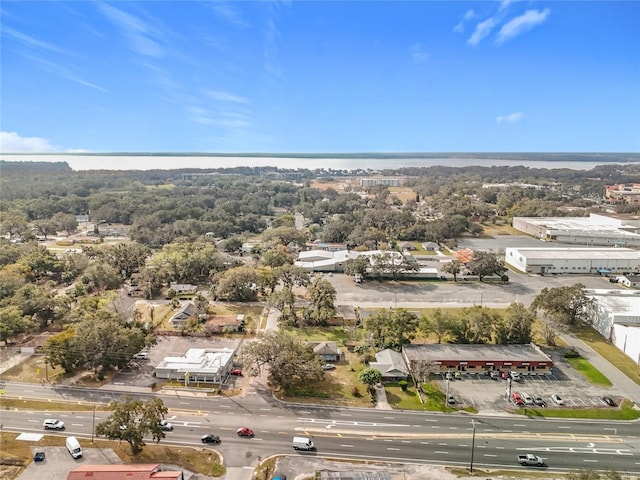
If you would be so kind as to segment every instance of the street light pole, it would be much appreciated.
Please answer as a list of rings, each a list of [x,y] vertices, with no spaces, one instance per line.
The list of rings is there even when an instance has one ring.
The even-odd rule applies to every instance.
[[[475,422],[473,419],[471,420],[473,429],[472,438],[471,454],[470,467],[470,473],[473,473],[474,450],[475,444]]]
[[[92,445],[94,441],[95,423],[96,409],[97,405],[98,404],[94,403],[93,408],[92,426],[91,439],[91,440]]]

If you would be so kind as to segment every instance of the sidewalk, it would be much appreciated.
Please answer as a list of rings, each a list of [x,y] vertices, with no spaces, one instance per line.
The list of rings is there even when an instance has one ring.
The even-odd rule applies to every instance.
[[[608,378],[616,388],[618,388],[624,396],[635,403],[637,407],[640,407],[640,386],[629,378],[588,345],[576,337],[568,333],[560,333],[559,336],[568,346],[573,347],[596,368]]]

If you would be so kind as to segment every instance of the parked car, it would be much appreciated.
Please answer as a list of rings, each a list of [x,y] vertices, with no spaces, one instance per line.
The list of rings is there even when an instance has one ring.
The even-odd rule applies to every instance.
[[[453,395],[449,395],[447,399],[447,403],[450,405],[455,405],[456,403],[456,401]]]
[[[43,428],[46,430],[52,429],[55,430],[64,430],[65,426],[64,422],[56,419],[46,419],[43,423]]]
[[[519,372],[512,371],[509,373],[509,377],[514,381],[518,382],[522,381],[522,377]]]
[[[218,435],[210,434],[206,434],[202,436],[201,437],[201,442],[204,443],[212,443],[217,444],[221,442],[220,438]]]
[[[234,368],[230,370],[230,375],[241,376],[242,376],[242,370],[239,368]]]
[[[337,367],[333,364],[327,363],[322,365],[322,369],[326,371],[328,370],[332,370],[336,368]]]
[[[147,360],[149,359],[149,355],[148,352],[140,352],[133,355],[133,358],[139,360]]]
[[[608,397],[603,397],[603,399],[602,399],[608,406],[615,407],[616,405],[615,401],[612,398]]]
[[[494,371],[489,371],[489,375],[492,380],[499,380],[499,376],[498,372]]]
[[[521,395],[522,400],[524,401],[525,405],[533,405],[534,403],[534,401],[532,397],[528,394],[524,392],[522,392]]]
[[[165,420],[162,420],[159,424],[162,431],[173,431],[173,425],[169,422]]]
[[[254,431],[246,427],[242,427],[236,430],[237,435],[241,437],[253,437],[254,435]]]
[[[554,393],[551,397],[553,402],[557,405],[564,405],[564,401],[562,398],[555,394]]]
[[[519,392],[513,392],[511,396],[511,400],[513,404],[519,406],[523,406],[525,403],[521,396]]]
[[[547,404],[541,397],[537,396],[533,399],[534,404],[543,408],[547,406]]]

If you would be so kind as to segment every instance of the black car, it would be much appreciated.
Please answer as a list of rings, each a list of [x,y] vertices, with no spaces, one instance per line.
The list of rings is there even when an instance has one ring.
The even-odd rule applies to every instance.
[[[612,398],[608,397],[603,397],[603,399],[602,399],[608,406],[615,407],[616,405],[615,401]]]
[[[542,407],[546,407],[547,405],[547,403],[540,397],[534,397],[533,401],[535,405]]]
[[[216,435],[212,434],[206,434],[201,437],[201,442],[204,443],[213,443],[217,444],[221,442],[220,437]]]

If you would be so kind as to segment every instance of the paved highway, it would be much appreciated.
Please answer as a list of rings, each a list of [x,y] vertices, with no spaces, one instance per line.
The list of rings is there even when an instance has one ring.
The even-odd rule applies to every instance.
[[[636,422],[560,420],[505,416],[423,413],[408,411],[392,411],[284,404],[266,396],[248,395],[241,397],[206,397],[176,394],[161,396],[170,410],[168,418],[174,425],[174,432],[168,432],[165,442],[201,446],[199,439],[202,434],[212,432],[222,436],[222,444],[216,447],[223,455],[227,466],[246,466],[256,458],[279,453],[292,453],[291,438],[295,433],[312,436],[318,448],[316,453],[298,453],[302,455],[327,455],[356,459],[373,459],[406,463],[425,463],[469,466],[473,452],[474,466],[523,468],[515,464],[516,453],[533,452],[544,458],[551,469],[558,470],[586,468],[640,474],[640,425]],[[47,417],[61,418],[67,426],[66,433],[90,438],[94,420],[92,411],[63,412],[21,411],[3,411],[1,420],[4,430],[42,432],[42,420]],[[87,389],[71,387],[55,388],[30,384],[4,383],[6,395],[55,400],[62,398],[73,401],[104,402],[121,397],[125,392],[101,389]],[[254,439],[238,438],[234,431],[241,426],[249,426],[257,433]],[[105,418],[108,413],[96,411],[95,424]]]

